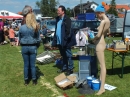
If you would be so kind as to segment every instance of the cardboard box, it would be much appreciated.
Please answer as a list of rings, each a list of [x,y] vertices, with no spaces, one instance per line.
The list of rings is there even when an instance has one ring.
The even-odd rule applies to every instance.
[[[126,45],[124,43],[123,45],[119,44],[115,44],[114,49],[117,50],[126,50]]]
[[[74,82],[75,82],[76,78],[75,76],[67,76],[63,73],[59,75],[54,78],[55,82],[56,80],[56,85],[63,89],[69,86],[70,87],[72,87]]]

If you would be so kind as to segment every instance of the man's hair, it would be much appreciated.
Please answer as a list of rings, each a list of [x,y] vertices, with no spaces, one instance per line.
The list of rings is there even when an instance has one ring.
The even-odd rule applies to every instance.
[[[61,5],[58,7],[62,9],[62,12],[63,10],[66,15],[66,8],[62,5]]]

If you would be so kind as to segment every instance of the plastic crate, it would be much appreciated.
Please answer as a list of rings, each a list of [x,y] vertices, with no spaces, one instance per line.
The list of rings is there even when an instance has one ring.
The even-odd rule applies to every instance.
[[[79,80],[87,79],[86,78],[86,77],[91,75],[91,66],[90,68],[91,64],[90,66],[91,56],[79,56]]]
[[[84,14],[78,14],[78,20],[95,20],[95,13],[86,13]]]
[[[37,54],[36,61],[39,65],[40,64],[47,64],[55,61],[55,57],[56,55],[49,51],[46,51],[42,53],[38,55]],[[43,58],[48,55],[50,57],[47,58]],[[40,60],[40,58],[41,58],[41,59]]]
[[[79,78],[80,80],[85,79],[86,79],[86,77],[94,75],[92,76],[97,77],[98,72],[97,61],[97,57],[95,56],[79,56]]]

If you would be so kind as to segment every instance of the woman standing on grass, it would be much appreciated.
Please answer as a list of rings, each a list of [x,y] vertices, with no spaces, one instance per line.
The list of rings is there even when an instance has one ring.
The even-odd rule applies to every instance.
[[[20,45],[22,46],[21,50],[24,62],[24,75],[25,85],[28,85],[29,81],[29,77],[28,73],[29,67],[30,65],[31,70],[32,80],[34,85],[38,84],[37,83],[36,72],[35,63],[37,52],[37,41],[40,40],[39,30],[37,26],[37,23],[35,17],[33,13],[28,13],[25,20],[26,20],[26,24],[25,24],[20,27],[19,33],[19,37]]]

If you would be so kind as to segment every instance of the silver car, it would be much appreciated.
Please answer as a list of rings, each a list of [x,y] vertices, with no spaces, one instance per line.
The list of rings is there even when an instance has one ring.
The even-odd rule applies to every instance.
[[[41,26],[46,25],[47,29],[50,30],[51,33],[54,33],[55,31],[56,20],[44,20],[41,24]]]

